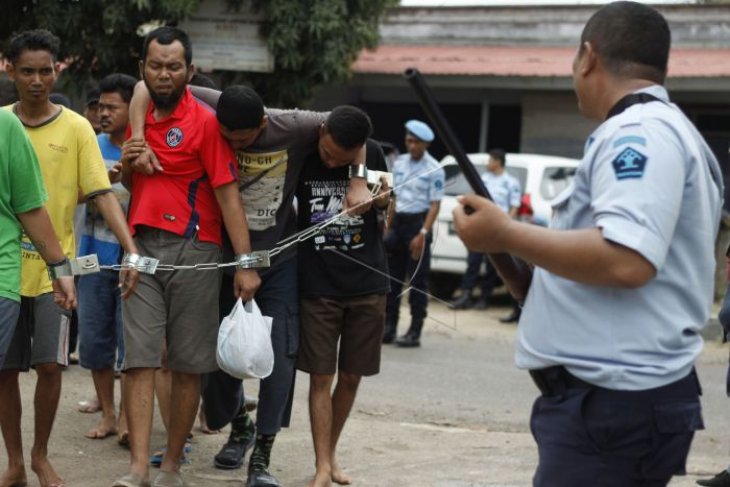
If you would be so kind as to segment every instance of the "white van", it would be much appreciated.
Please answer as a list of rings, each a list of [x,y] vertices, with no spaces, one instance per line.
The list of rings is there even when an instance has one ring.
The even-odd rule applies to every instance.
[[[431,261],[431,292],[442,298],[448,298],[458,286],[466,267],[467,250],[456,234],[453,225],[452,211],[457,204],[456,197],[468,193],[473,193],[453,156],[447,156],[440,162],[445,171],[445,195],[441,202],[440,211],[433,228],[432,256]],[[550,201],[572,182],[579,160],[545,155],[508,153],[506,157],[506,170],[519,181],[523,193],[522,204],[519,213],[521,218],[537,224],[547,225],[551,215]],[[486,153],[467,154],[480,174],[486,172],[486,166],[490,155]]]

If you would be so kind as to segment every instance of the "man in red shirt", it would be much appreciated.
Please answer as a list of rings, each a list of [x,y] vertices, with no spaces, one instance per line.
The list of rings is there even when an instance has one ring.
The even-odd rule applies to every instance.
[[[186,87],[193,73],[191,45],[187,34],[175,27],[160,27],[149,34],[144,41],[140,71],[154,101],[146,115],[145,138],[158,157],[163,170],[149,175],[141,173],[131,174],[132,199],[129,212],[129,223],[141,255],[158,259],[163,264],[187,265],[220,261],[221,220],[225,225],[236,255],[250,253],[248,229],[237,186],[235,155],[220,134],[214,113],[194,99]],[[140,279],[140,292],[123,304],[126,353],[125,406],[128,414],[131,461],[129,473],[114,483],[114,487],[140,487],[149,485],[148,457],[153,408],[154,370],[159,367],[163,339],[167,346],[167,366],[172,372],[172,400],[166,453],[153,486],[161,487],[185,485],[179,473],[179,462],[187,436],[193,425],[200,395],[200,374],[217,370],[215,353],[218,324],[218,298],[220,279],[219,272],[182,270],[145,275]],[[245,300],[251,299],[260,282],[255,270],[239,269],[235,275],[234,293]],[[129,179],[134,152],[124,151],[122,157],[125,175]],[[133,255],[124,263],[133,264],[140,257]]]

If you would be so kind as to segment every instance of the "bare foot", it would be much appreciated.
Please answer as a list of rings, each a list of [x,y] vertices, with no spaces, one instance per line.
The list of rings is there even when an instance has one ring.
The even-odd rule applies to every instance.
[[[216,430],[210,429],[207,425],[207,423],[202,404],[201,405],[198,416],[199,422],[199,427],[200,431],[206,434],[215,434],[220,433],[221,430]]]
[[[331,487],[332,485],[331,479],[329,474],[325,472],[317,472],[309,483],[307,487]]]
[[[116,418],[112,417],[110,418],[103,418],[97,425],[97,426],[88,431],[85,435],[86,438],[93,439],[102,439],[117,433]]]
[[[77,410],[82,413],[96,413],[101,411],[101,407],[99,403],[97,398],[92,398],[94,399],[79,402]]]
[[[27,487],[27,479],[25,469],[23,465],[15,467],[8,468],[0,478],[0,487]]]
[[[129,447],[129,435],[127,423],[125,414],[122,414],[119,420],[118,425],[118,429],[117,440],[118,444],[125,447]]]
[[[342,471],[336,462],[332,460],[332,467],[331,480],[336,483],[342,485],[348,485],[352,484],[353,479]]]
[[[33,459],[31,462],[31,469],[35,472],[39,479],[40,487],[63,487],[65,482],[59,477],[46,457]]]

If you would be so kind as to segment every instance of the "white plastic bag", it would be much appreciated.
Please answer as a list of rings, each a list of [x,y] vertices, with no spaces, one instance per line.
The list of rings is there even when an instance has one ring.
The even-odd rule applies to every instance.
[[[217,362],[221,370],[238,379],[253,378],[262,379],[268,377],[272,373],[274,362],[274,355],[271,340],[272,317],[263,316],[253,298],[244,305],[239,297],[230,314],[222,320],[219,330],[217,344]]]

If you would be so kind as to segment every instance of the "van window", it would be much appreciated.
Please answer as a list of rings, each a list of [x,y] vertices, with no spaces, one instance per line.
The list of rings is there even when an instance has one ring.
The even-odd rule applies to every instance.
[[[554,198],[567,187],[569,186],[575,176],[576,168],[563,166],[554,166],[550,167],[545,167],[540,185],[540,193],[543,198],[548,201]]]
[[[458,165],[448,165],[443,166],[445,173],[445,195],[450,196],[457,196],[474,192],[473,191]],[[524,191],[527,178],[527,169],[522,167],[515,167],[507,166],[506,171],[518,180],[521,190]],[[480,175],[486,172],[486,166],[482,164],[473,164]]]

